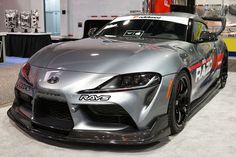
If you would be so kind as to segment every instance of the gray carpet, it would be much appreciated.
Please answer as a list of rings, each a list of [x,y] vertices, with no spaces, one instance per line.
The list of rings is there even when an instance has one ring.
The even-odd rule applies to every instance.
[[[0,70],[0,106],[4,106],[3,105],[13,101],[14,99],[14,86],[16,82],[20,68],[22,67],[22,64],[16,64],[14,65],[10,65],[5,67],[1,67]]]
[[[232,72],[236,72],[236,59],[229,59],[229,71]]]

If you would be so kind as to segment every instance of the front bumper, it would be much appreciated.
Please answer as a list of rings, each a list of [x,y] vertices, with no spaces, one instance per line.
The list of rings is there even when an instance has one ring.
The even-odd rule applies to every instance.
[[[159,125],[155,125],[150,129],[142,131],[132,130],[126,129],[128,130],[116,131],[101,131],[79,130],[72,130],[66,133],[63,133],[57,130],[52,129],[37,125],[32,122],[30,118],[21,113],[17,106],[13,104],[13,106],[9,109],[7,113],[10,118],[24,131],[31,136],[38,138],[41,138],[50,140],[54,140],[59,142],[80,143],[89,143],[106,144],[129,145],[148,144],[156,142],[161,139],[170,135],[170,131],[167,125],[166,127],[167,121],[167,115],[162,116],[158,118],[157,122],[155,123]]]
[[[34,82],[32,86],[23,78],[19,77],[15,89],[15,101],[8,112],[8,116],[23,130],[30,135],[60,141],[66,142],[112,144],[146,144],[155,142],[164,137],[168,136],[170,132],[168,125],[167,107],[168,101],[166,97],[167,85],[169,81],[175,75],[170,75],[163,78],[162,83],[157,87],[152,87],[143,89],[108,93],[90,94],[86,93],[86,96],[99,96],[104,95],[110,97],[109,101],[100,101],[80,100],[82,94],[77,92],[87,89],[93,89],[112,76],[107,75],[62,71],[60,73],[60,82],[53,84],[49,84],[45,78],[47,73],[54,72],[47,69],[36,68],[32,66],[31,71],[29,76],[30,82]],[[22,106],[25,110],[22,111]]]

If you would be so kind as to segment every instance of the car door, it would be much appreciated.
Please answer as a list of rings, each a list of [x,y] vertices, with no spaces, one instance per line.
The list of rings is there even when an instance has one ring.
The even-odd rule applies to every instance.
[[[214,62],[216,55],[217,57],[216,49],[216,45],[215,41],[203,41],[201,38],[201,34],[202,36],[203,32],[207,32],[208,30],[207,26],[203,23],[199,21],[193,21],[192,25],[192,29],[191,40],[194,45],[194,48],[197,53],[201,56],[199,61],[195,64],[191,66],[191,71],[194,81],[196,89],[195,94],[195,98],[202,96],[214,81],[215,79],[214,72],[215,74]]]

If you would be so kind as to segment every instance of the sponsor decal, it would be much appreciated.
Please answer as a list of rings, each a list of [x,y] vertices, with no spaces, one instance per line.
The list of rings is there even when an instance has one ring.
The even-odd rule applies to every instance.
[[[144,31],[140,30],[127,30],[123,36],[132,37],[139,37],[143,35]]]
[[[214,56],[213,65],[212,63],[212,68],[216,68],[216,69],[221,67],[222,61],[224,57],[224,53],[220,53],[220,54]]]
[[[79,99],[81,101],[108,101],[109,100],[111,96],[109,95],[81,95]]]
[[[143,16],[138,16],[139,19],[156,19],[157,20],[161,18],[160,16],[156,16],[147,15]]]
[[[191,71],[196,70],[195,81],[196,82],[197,82],[207,75],[208,74],[209,74],[212,69],[213,64],[213,60],[209,57],[208,59],[205,59],[198,63],[188,68]]]
[[[149,15],[141,15],[137,16],[137,15],[135,16],[131,16],[119,17],[112,21],[111,23],[119,22],[122,21],[131,20],[136,19],[134,20],[140,19],[155,20],[159,20],[171,22],[187,25],[188,25],[189,19],[184,17],[172,16],[165,16]]]
[[[60,94],[56,93],[51,93],[44,91],[46,92],[42,91],[38,91],[38,95],[39,94],[50,96],[54,96],[57,97],[62,96]]]
[[[212,68],[212,60],[210,60],[204,64],[196,69],[196,75],[195,82],[197,82],[207,75],[208,74],[209,74]]]

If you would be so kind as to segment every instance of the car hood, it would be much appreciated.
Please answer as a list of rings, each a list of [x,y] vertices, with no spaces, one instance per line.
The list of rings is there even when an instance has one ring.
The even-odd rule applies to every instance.
[[[171,44],[174,42],[166,41],[160,41],[156,43],[146,42],[145,43],[115,40],[99,38],[89,38],[76,41],[58,44],[53,44],[49,46],[44,48],[38,52],[29,60],[30,64],[34,66],[52,69],[57,69],[75,71],[83,72],[100,73],[111,73],[118,74],[123,73],[144,72],[157,71],[155,70],[164,71],[161,73],[169,73],[166,71],[161,70],[165,64],[173,64],[173,60],[170,58],[176,57],[176,53]],[[174,69],[169,71],[170,73],[175,71]]]

